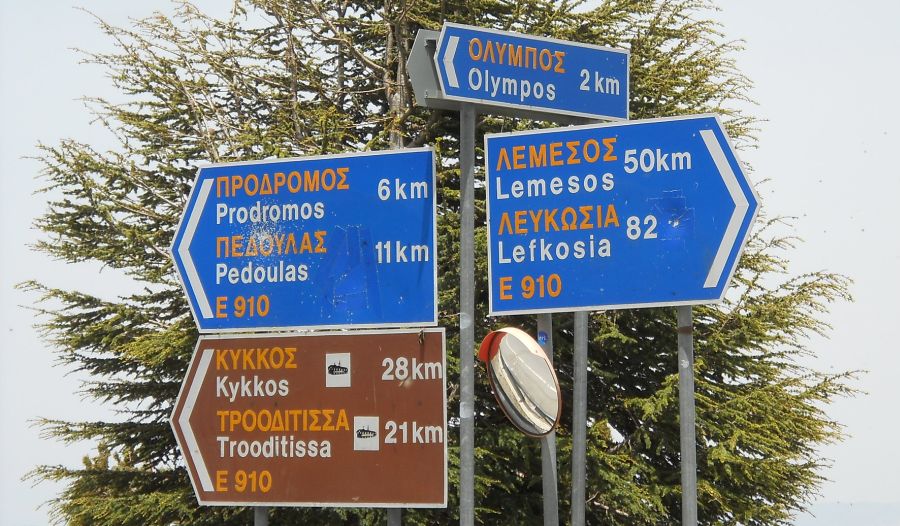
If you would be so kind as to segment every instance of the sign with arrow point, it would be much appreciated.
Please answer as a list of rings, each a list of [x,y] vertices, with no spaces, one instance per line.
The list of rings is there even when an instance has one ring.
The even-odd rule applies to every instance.
[[[541,113],[552,116],[566,115],[594,119],[623,120],[628,118],[629,86],[629,53],[625,50],[445,22],[439,37],[434,59],[443,99],[460,101]]]
[[[171,416],[171,423],[199,503],[207,505],[386,507],[447,507],[446,359],[444,329],[433,328],[418,330],[395,330],[310,333],[302,336],[266,335],[201,336]]]
[[[201,167],[170,250],[201,333],[321,327],[388,327],[437,324],[436,231],[434,151],[430,148],[411,149],[212,165]]]
[[[701,115],[491,135],[485,137],[488,226],[490,310],[491,315],[701,304],[721,301],[759,208],[759,201],[717,116]]]

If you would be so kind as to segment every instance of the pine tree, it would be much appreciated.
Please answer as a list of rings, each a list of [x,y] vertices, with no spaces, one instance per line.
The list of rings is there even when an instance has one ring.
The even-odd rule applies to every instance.
[[[64,262],[94,261],[121,270],[142,285],[142,290],[106,302],[82,291],[53,289],[34,282],[23,285],[45,300],[43,329],[62,362],[90,377],[86,395],[121,412],[119,420],[94,422],[43,421],[46,434],[64,441],[92,440],[97,446],[80,467],[44,466],[35,469],[34,478],[66,481],[66,488],[52,504],[57,519],[75,525],[248,524],[252,512],[238,508],[198,507],[167,421],[198,334],[167,251],[199,164],[433,144],[438,154],[440,324],[448,328],[448,411],[451,421],[458,410],[458,121],[456,113],[415,107],[404,64],[417,29],[438,29],[443,20],[631,49],[631,119],[715,111],[724,117],[731,136],[751,146],[754,119],[735,110],[735,104],[748,98],[750,84],[733,62],[740,46],[725,39],[718,25],[704,17],[710,7],[705,0],[608,0],[595,7],[567,1],[518,0],[363,1],[238,0],[228,20],[215,20],[183,2],[172,19],[157,14],[120,29],[98,20],[99,26],[118,46],[112,54],[87,54],[88,61],[101,65],[127,100],[123,105],[91,98],[94,114],[118,139],[118,147],[104,153],[74,139],[40,147],[50,203],[36,225],[46,234],[37,249]],[[840,427],[824,413],[830,400],[851,393],[846,375],[825,375],[800,366],[807,335],[828,330],[818,318],[831,301],[848,299],[845,278],[827,272],[789,278],[787,258],[794,239],[776,237],[766,225],[750,241],[725,303],[695,309],[700,520],[705,524],[788,525],[791,513],[804,508],[823,480],[817,446],[840,437]],[[633,525],[679,524],[680,502],[674,310],[646,309],[592,314],[589,386],[588,523]],[[537,524],[541,522],[539,444],[513,430],[495,405],[481,369],[476,390],[476,496],[478,521],[485,524]],[[484,194],[477,195],[476,339],[494,327],[511,324],[533,329],[533,319],[487,317]],[[272,524],[370,524],[384,519],[378,510],[274,509]],[[403,516],[407,525],[457,522],[456,435],[450,432],[450,503],[446,510],[409,510]],[[571,316],[556,317],[556,362],[564,393],[571,393]],[[560,511],[567,514],[571,419],[565,416],[559,434]],[[540,122],[481,115],[478,133],[548,126]]]

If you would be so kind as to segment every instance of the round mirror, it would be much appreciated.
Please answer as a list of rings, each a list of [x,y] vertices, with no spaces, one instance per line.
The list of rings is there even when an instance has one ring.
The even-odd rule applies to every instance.
[[[558,424],[561,413],[561,399],[558,379],[550,362],[540,345],[524,331],[514,328],[505,328],[488,334],[480,345],[479,358],[486,364],[489,381],[499,404],[511,422],[526,435],[539,437],[549,434]]]

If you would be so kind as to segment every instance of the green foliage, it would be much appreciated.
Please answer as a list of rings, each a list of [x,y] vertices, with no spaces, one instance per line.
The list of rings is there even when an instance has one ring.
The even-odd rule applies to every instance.
[[[34,470],[33,478],[66,481],[65,489],[52,504],[56,519],[75,525],[248,524],[250,510],[197,506],[167,421],[197,335],[167,252],[198,164],[433,144],[439,159],[439,322],[448,329],[448,409],[453,427],[458,410],[458,292],[459,186],[457,114],[415,108],[404,64],[417,29],[436,29],[446,20],[631,49],[632,119],[702,112],[718,112],[740,144],[752,143],[753,119],[734,110],[734,102],[747,100],[750,83],[734,65],[738,45],[724,39],[716,23],[703,17],[710,7],[705,0],[608,0],[593,8],[580,2],[529,0],[390,0],[384,3],[287,0],[239,0],[228,20],[213,20],[183,2],[172,19],[155,14],[124,29],[97,22],[118,47],[112,54],[86,53],[86,61],[102,66],[126,102],[89,99],[95,116],[120,140],[114,151],[99,152],[73,139],[40,147],[49,208],[36,224],[46,235],[36,248],[65,262],[94,261],[123,271],[143,286],[139,292],[108,302],[82,292],[24,284],[45,301],[43,329],[62,363],[91,377],[84,394],[119,411],[119,419],[97,422],[43,421],[45,435],[69,442],[92,440],[97,448],[78,469],[47,465]],[[724,304],[695,308],[695,328],[700,518],[703,524],[779,525],[807,504],[822,481],[817,445],[840,438],[840,427],[824,413],[830,400],[850,393],[847,375],[824,375],[800,366],[807,335],[828,330],[817,318],[831,301],[848,300],[846,279],[827,272],[788,278],[786,258],[793,240],[775,237],[766,225],[751,239]],[[647,309],[592,314],[589,368],[588,522],[619,525],[679,524],[680,504],[675,321],[672,309]],[[541,524],[539,443],[514,432],[494,403],[482,369],[477,370],[476,504],[480,524]],[[476,338],[499,325],[512,324],[533,330],[532,318],[488,318],[483,191],[476,192]],[[382,510],[278,509],[272,512],[272,524],[372,524],[384,520]],[[450,433],[450,502],[447,510],[406,510],[405,524],[451,523],[458,521],[457,433]],[[564,393],[572,393],[572,316],[557,315],[555,328],[556,362]],[[559,436],[560,511],[567,515],[572,421],[566,410]],[[548,124],[484,115],[478,133],[531,128]]]

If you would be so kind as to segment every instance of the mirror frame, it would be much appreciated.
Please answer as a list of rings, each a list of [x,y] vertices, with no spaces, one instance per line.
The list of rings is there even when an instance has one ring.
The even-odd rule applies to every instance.
[[[542,438],[553,432],[559,425],[562,413],[562,396],[558,379],[555,369],[541,346],[526,332],[518,328],[508,327],[493,331],[486,335],[480,346],[478,357],[486,366],[488,380],[495,399],[510,423],[525,435],[535,438]],[[499,350],[500,343],[504,337],[514,337],[520,340],[529,350],[543,359],[549,368],[557,392],[557,412],[555,420],[547,432],[536,434],[521,427],[510,414],[511,409],[507,409],[506,404],[498,393],[494,380],[494,375],[492,371],[491,360]]]

